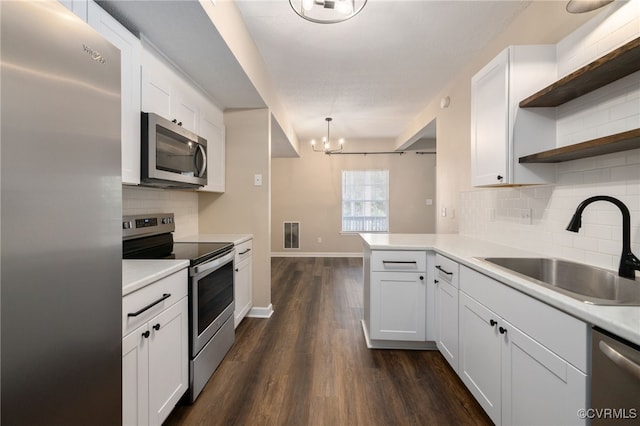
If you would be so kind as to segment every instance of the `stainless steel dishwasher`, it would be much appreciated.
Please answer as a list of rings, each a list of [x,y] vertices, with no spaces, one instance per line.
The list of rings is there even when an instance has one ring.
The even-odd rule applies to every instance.
[[[591,408],[581,414],[591,419],[591,425],[636,425],[640,424],[640,347],[598,328],[594,327],[592,338],[592,373],[591,396]]]

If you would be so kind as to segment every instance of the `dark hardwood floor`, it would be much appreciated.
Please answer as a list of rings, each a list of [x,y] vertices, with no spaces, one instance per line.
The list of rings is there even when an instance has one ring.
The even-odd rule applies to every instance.
[[[453,425],[484,425],[492,423],[443,358],[437,351],[370,350],[366,346],[360,322],[363,314],[362,261],[357,258],[273,258],[272,263],[272,301],[275,311],[271,319],[246,318],[236,330],[236,342],[193,406],[179,405],[167,421],[168,425]]]

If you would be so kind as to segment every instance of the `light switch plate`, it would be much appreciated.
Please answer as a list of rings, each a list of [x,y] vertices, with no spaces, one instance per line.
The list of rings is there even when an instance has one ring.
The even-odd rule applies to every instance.
[[[262,175],[260,174],[255,174],[254,177],[254,186],[262,186]]]

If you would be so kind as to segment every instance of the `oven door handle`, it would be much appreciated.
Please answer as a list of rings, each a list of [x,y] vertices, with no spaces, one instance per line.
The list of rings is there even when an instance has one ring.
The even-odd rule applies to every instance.
[[[234,249],[231,252],[223,256],[210,261],[200,265],[194,267],[192,275],[197,275],[203,272],[216,269],[225,264],[233,260],[234,256]]]

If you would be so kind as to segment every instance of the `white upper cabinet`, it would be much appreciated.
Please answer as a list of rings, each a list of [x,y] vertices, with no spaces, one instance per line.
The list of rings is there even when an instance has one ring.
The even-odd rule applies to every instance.
[[[200,190],[210,192],[225,192],[225,131],[222,111],[181,73],[175,69],[152,47],[145,44],[142,55],[142,90],[141,108],[143,112],[152,112],[174,122],[206,139],[207,143],[207,170],[208,184]]]
[[[519,102],[530,94],[554,81],[556,76],[555,49],[554,45],[540,45],[538,46],[511,46],[504,50],[476,74],[471,80],[471,123],[472,185],[477,186],[548,183],[553,181],[554,166],[546,165],[522,165],[518,163],[518,157],[555,147],[555,112],[552,108],[522,109],[518,107]]]
[[[87,5],[88,23],[121,51],[121,91],[122,103],[121,108],[122,182],[126,184],[140,184],[140,88],[141,44],[139,40],[124,27],[93,1],[89,1]]]
[[[217,124],[217,120],[213,119],[205,114],[201,114],[199,122],[200,128],[199,134],[207,140],[207,174],[208,184],[199,190],[209,192],[225,192],[225,157],[226,153],[225,140],[225,131],[224,127]]]

